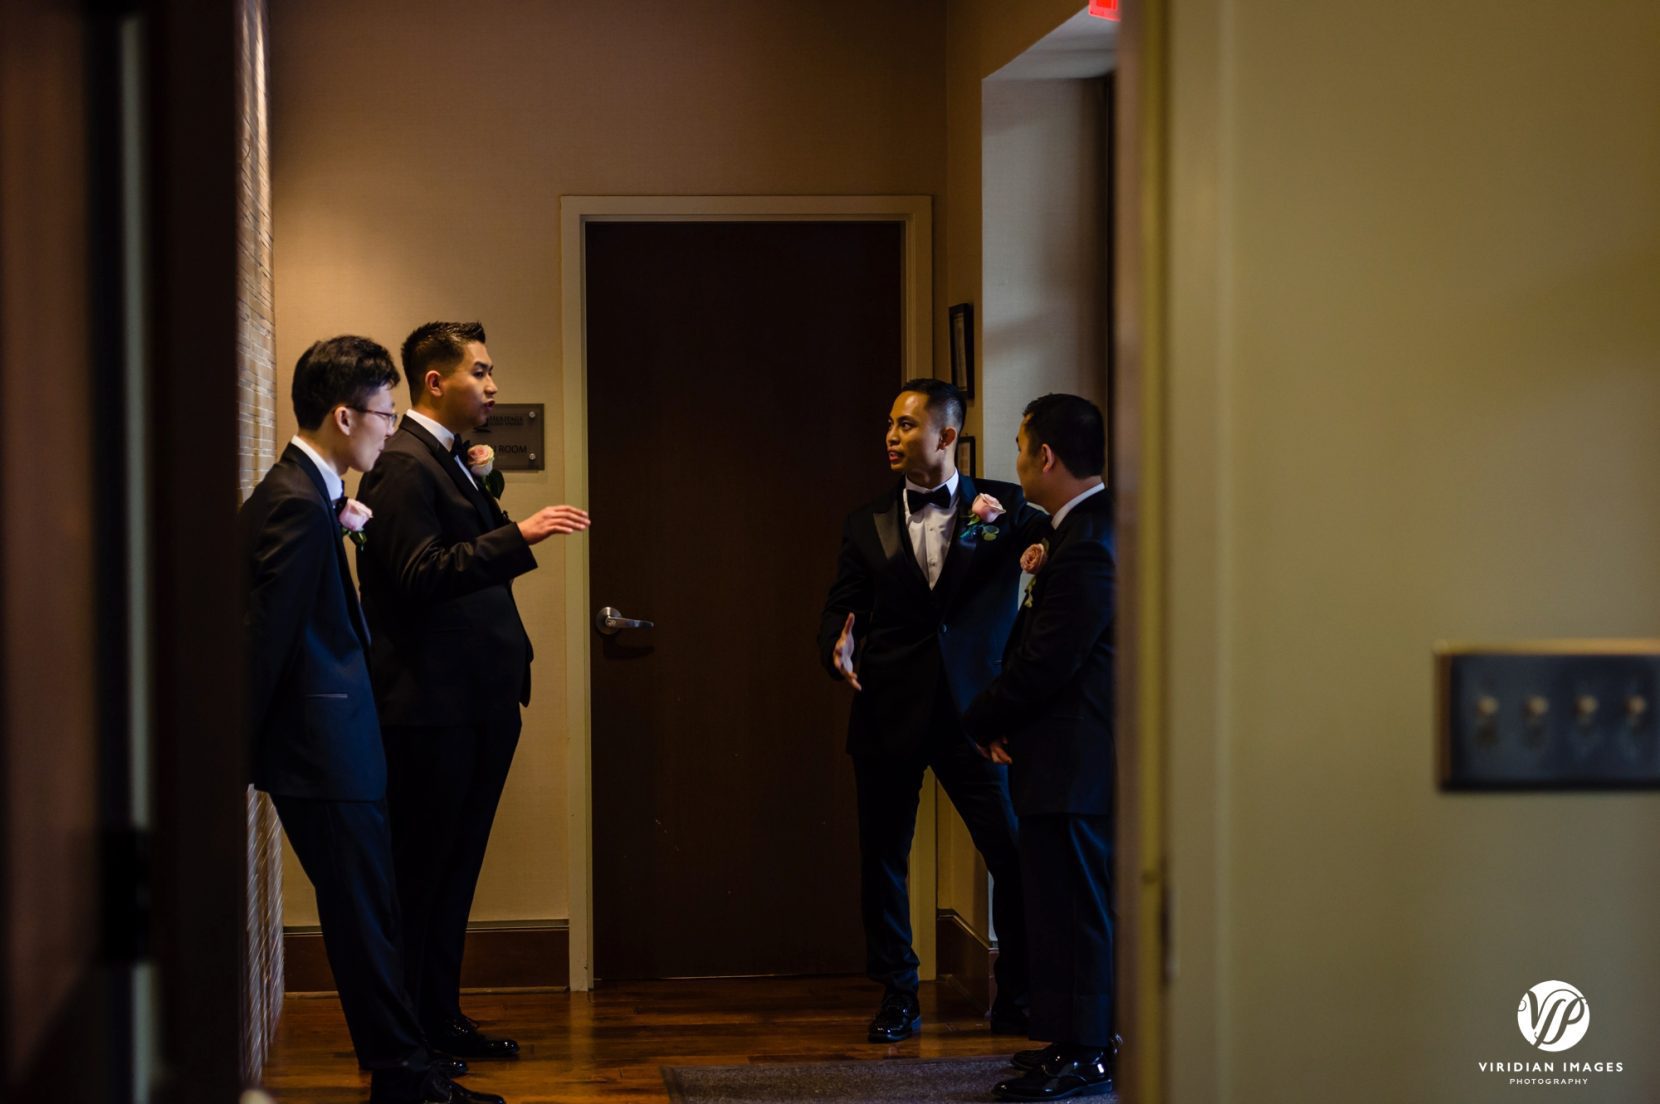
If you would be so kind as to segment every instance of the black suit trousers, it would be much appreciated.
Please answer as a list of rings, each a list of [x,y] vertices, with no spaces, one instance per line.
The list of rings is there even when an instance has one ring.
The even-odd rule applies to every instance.
[[[426,1046],[406,989],[399,951],[400,917],[393,881],[393,867],[386,809],[382,801],[337,801],[272,795],[273,802],[294,852],[314,887],[324,944],[360,1067],[376,1071],[425,1070],[428,1060]]]
[[[489,720],[467,726],[386,726],[383,730],[388,770],[388,799],[398,891],[404,919],[406,984],[422,1026],[431,1029],[460,1017],[460,979],[468,919],[494,818],[520,734],[521,718],[516,704]]]
[[[919,961],[913,948],[907,880],[909,859],[924,773],[930,766],[969,830],[993,878],[992,913],[1000,948],[995,970],[999,1000],[1023,1003],[1027,989],[1027,941],[1017,843],[1019,828],[1010,800],[1005,768],[987,761],[961,732],[955,712],[942,693],[932,729],[920,750],[912,756],[856,755],[854,761],[860,842],[862,918],[867,946],[866,975],[884,985],[888,992],[917,993]]]
[[[1020,817],[1019,853],[1025,889],[1025,909],[1031,942],[1031,1038],[1106,1048],[1113,1036],[1114,954],[1114,924],[1112,910],[1112,817],[1102,815],[1049,814]]]

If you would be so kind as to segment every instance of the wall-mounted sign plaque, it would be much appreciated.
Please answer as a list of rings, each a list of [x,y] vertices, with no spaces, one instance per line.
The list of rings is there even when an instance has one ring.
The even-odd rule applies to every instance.
[[[495,467],[502,471],[541,471],[545,469],[544,426],[544,404],[515,404],[497,403],[486,425],[474,431],[472,438],[474,444],[489,444],[495,451]]]

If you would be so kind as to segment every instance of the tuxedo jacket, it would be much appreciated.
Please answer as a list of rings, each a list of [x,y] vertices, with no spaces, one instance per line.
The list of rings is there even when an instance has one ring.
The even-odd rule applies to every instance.
[[[1073,507],[1051,538],[1047,562],[1036,572],[1028,604],[1023,607],[1009,642],[1000,675],[975,699],[964,716],[964,728],[981,745],[1001,735],[1009,738],[1011,798],[1020,815],[1056,813],[1110,815],[1114,778],[1113,679],[1115,592],[1115,553],[1110,492],[1101,491]]]
[[[376,801],[385,795],[386,770],[366,653],[367,636],[345,558],[342,532],[320,472],[305,454],[290,444],[241,509],[238,521],[246,581],[244,617],[249,726],[253,739],[251,780],[260,789],[279,796],[348,801]]]
[[[374,512],[357,559],[364,610],[373,636],[369,655],[382,722],[393,726],[461,726],[476,723],[484,713],[529,702],[532,649],[511,591],[511,580],[537,566],[528,544],[492,497],[476,485],[426,429],[406,418],[360,486],[358,498]]]
[[[901,482],[874,501],[852,512],[845,521],[836,575],[823,611],[818,639],[821,662],[839,679],[833,651],[849,611],[855,615],[856,666],[863,689],[854,696],[846,750],[855,755],[910,755],[917,752],[929,733],[942,679],[959,713],[996,675],[1017,608],[1020,554],[1047,531],[1047,517],[1026,503],[1018,485],[989,481],[978,482],[963,473],[959,481],[952,538],[937,584],[930,590],[908,535]],[[996,497],[1008,510],[995,523],[996,538],[964,532],[974,519],[969,507],[979,492]]]

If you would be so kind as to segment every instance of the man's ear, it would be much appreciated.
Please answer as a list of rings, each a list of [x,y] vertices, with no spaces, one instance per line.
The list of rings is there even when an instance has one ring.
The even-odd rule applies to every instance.
[[[340,404],[331,409],[329,417],[334,423],[337,430],[344,435],[348,434],[349,429],[348,424],[348,407],[344,404]]]
[[[954,447],[959,435],[959,431],[954,427],[948,425],[942,429],[940,436],[940,451],[948,451]]]
[[[1040,454],[1042,458],[1041,471],[1048,473],[1052,471],[1057,461],[1055,454],[1047,443],[1040,445]]]
[[[426,394],[433,397],[438,397],[442,392],[443,373],[435,369],[428,369],[423,378],[423,385]]]

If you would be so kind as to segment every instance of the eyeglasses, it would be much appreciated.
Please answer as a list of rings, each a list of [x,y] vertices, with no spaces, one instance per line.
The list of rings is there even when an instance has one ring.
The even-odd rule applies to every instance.
[[[360,407],[353,406],[348,408],[358,412],[373,415],[387,419],[389,427],[395,427],[397,423],[398,415],[397,411],[383,411]]]

